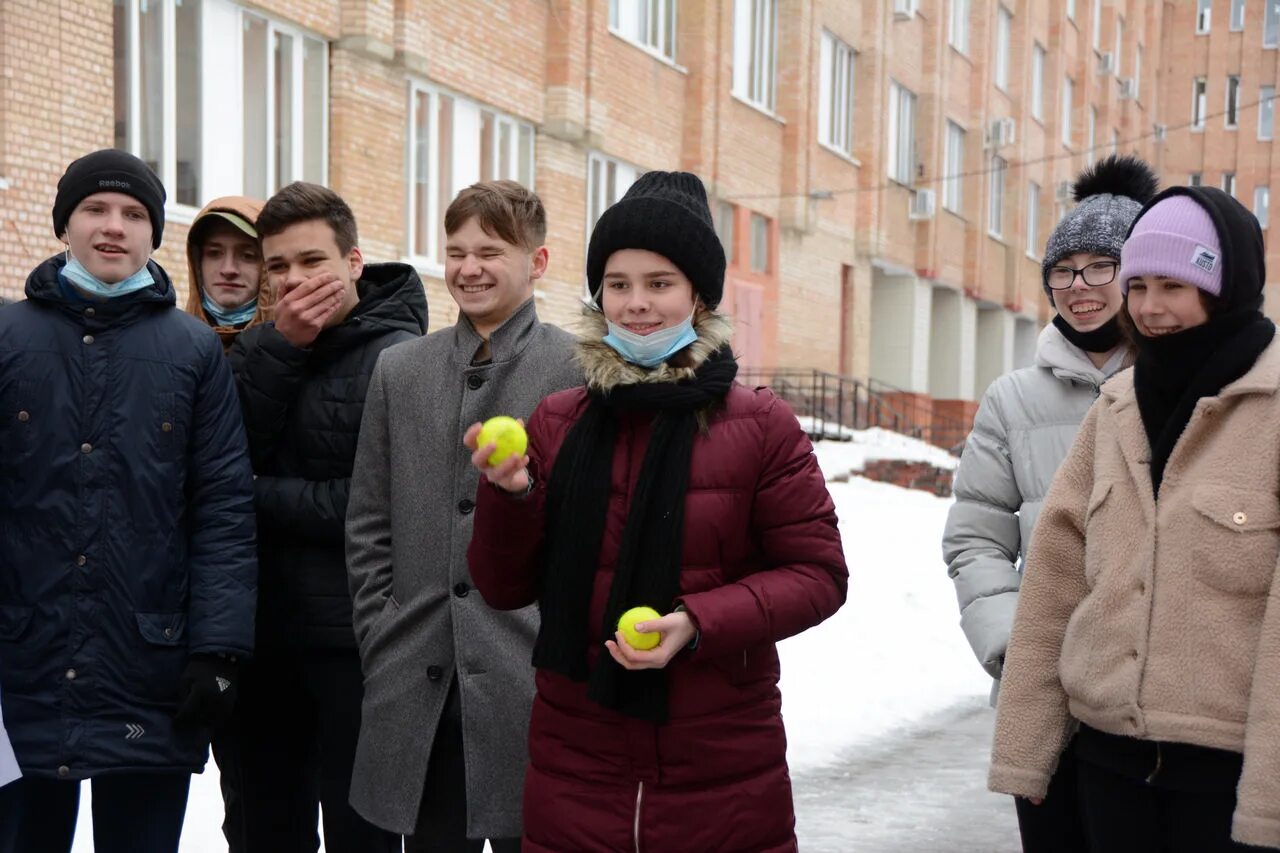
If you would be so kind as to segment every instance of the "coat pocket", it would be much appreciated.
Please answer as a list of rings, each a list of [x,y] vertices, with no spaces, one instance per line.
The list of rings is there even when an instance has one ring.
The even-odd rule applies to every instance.
[[[1262,595],[1270,589],[1280,548],[1280,498],[1269,492],[1242,489],[1221,485],[1203,485],[1193,488],[1192,504],[1198,514],[1210,523],[1201,525],[1203,532],[1195,536],[1191,551],[1195,576],[1208,586],[1229,593],[1245,595]]]
[[[182,612],[152,613],[135,612],[135,616],[140,634],[145,641],[155,646],[176,646],[185,644],[186,614]]]
[[[134,612],[138,633],[143,642],[133,654],[129,666],[133,682],[131,686],[132,692],[145,700],[170,704],[177,701],[180,677],[187,660],[186,612]]]
[[[1107,481],[1095,484],[1090,495],[1084,518],[1085,538],[1085,562],[1084,569],[1086,582],[1090,589],[1094,588],[1099,577],[1103,570],[1103,555],[1106,551],[1109,543],[1113,542],[1114,531],[1108,531],[1108,516],[1106,505],[1114,489],[1114,482]]]

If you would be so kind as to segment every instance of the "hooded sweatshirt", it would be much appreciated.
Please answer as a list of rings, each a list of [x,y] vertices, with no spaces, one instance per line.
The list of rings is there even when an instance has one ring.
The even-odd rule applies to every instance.
[[[212,214],[226,212],[235,214],[252,224],[260,213],[263,203],[246,197],[228,196],[215,199],[205,206],[193,221],[188,232],[187,247],[188,271],[188,291],[185,311],[213,328],[219,336],[225,351],[229,351],[239,333],[270,318],[269,290],[266,286],[265,264],[259,279],[258,310],[249,323],[241,327],[217,325],[206,313],[202,304],[203,289],[200,270],[200,248],[203,242],[192,238],[201,236],[203,221]]]

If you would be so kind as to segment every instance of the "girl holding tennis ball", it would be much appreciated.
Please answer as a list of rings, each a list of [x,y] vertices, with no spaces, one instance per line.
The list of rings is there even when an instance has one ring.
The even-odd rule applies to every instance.
[[[589,313],[576,352],[587,385],[545,398],[528,421],[528,450],[491,463],[498,442],[480,440],[481,424],[474,425],[463,439],[483,477],[478,492],[469,560],[473,582],[491,607],[510,610],[538,602],[542,621],[532,660],[537,669],[523,810],[525,851],[638,849],[793,851],[796,845],[775,643],[831,616],[845,600],[847,574],[833,506],[810,444],[792,412],[770,392],[738,386],[728,318],[715,311],[723,293],[725,260],[700,179],[688,173],[649,172],[600,218],[591,237],[587,267],[596,310]]]

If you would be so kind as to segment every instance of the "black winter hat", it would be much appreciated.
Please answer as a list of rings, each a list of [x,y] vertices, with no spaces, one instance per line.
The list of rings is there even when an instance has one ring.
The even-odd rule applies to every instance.
[[[689,280],[707,308],[715,309],[723,294],[726,261],[723,249],[714,227],[704,186],[696,175],[686,172],[651,171],[641,175],[620,200],[605,211],[595,226],[590,239],[587,262],[588,284],[598,304],[601,284],[607,261],[612,254],[622,249],[642,249],[662,255],[672,261]]]
[[[55,236],[64,236],[71,213],[84,198],[99,192],[119,192],[136,198],[148,211],[152,227],[152,249],[158,249],[161,243],[164,226],[164,207],[166,195],[163,185],[152,169],[134,155],[117,149],[103,149],[84,156],[72,162],[59,180],[52,213]]]

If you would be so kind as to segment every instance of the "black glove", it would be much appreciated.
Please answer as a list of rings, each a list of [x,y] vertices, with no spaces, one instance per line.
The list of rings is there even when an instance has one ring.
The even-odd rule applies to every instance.
[[[211,654],[196,654],[191,657],[179,681],[179,706],[174,718],[175,727],[219,727],[229,720],[234,705],[238,680],[238,666],[234,658]]]

